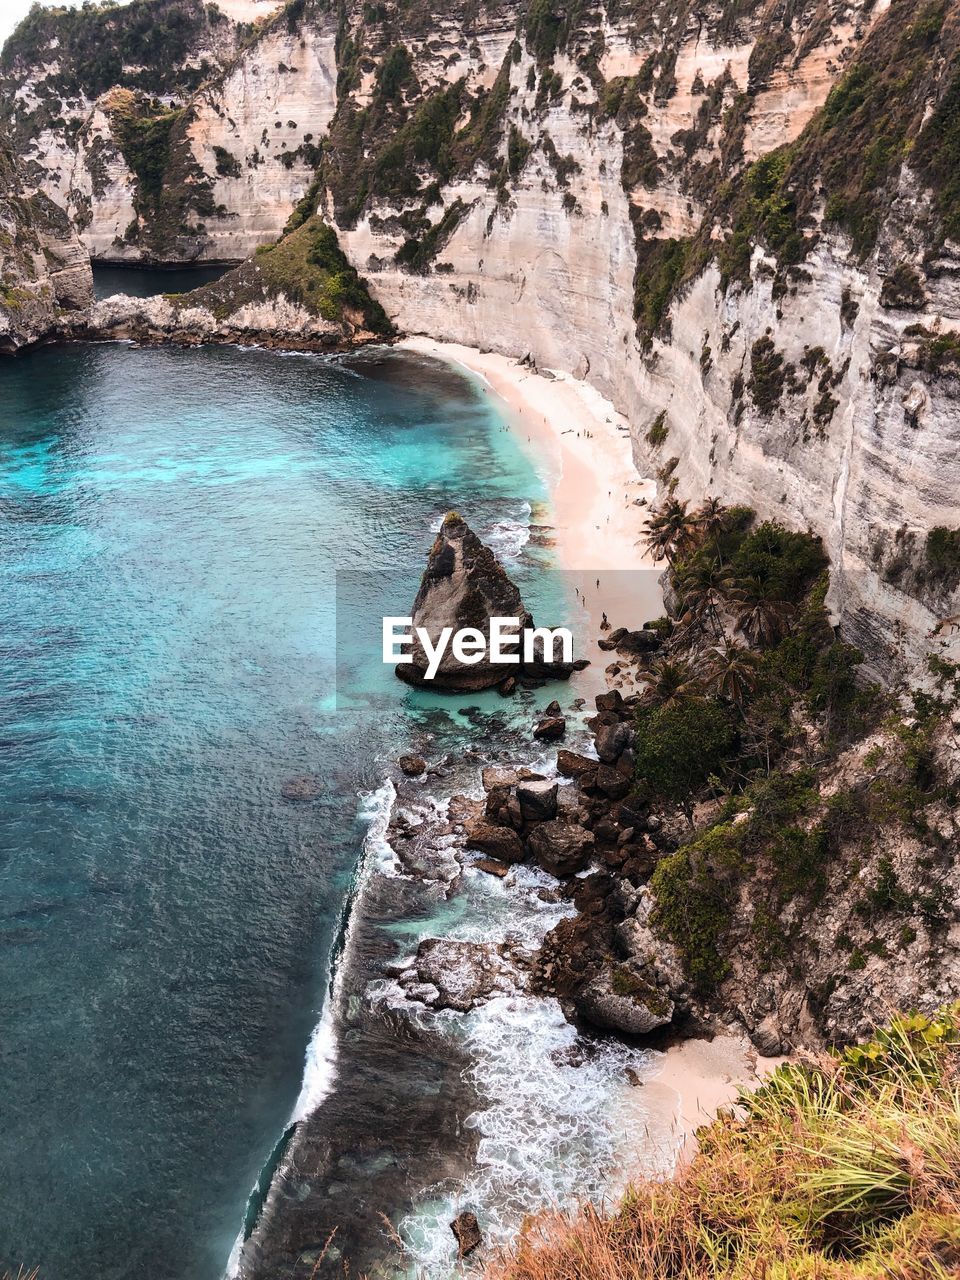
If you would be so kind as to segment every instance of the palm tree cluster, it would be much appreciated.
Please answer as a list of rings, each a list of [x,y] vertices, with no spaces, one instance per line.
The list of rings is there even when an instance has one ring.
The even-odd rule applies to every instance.
[[[686,650],[686,657],[667,656],[651,664],[645,700],[660,706],[678,697],[710,692],[740,709],[757,685],[759,659],[754,649],[766,649],[778,643],[788,631],[795,610],[792,602],[785,600],[775,584],[756,576],[737,573],[725,549],[739,516],[712,496],[691,512],[687,503],[671,496],[650,516],[644,542],[656,562],[666,560],[676,596],[674,647]]]

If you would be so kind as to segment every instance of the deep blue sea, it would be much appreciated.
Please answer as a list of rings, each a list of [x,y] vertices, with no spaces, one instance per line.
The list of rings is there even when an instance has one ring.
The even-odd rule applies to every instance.
[[[249,1190],[291,1112],[301,1086],[305,1051],[327,991],[329,956],[363,836],[355,796],[378,783],[381,757],[402,747],[407,724],[425,703],[374,662],[380,639],[344,599],[410,596],[439,517],[455,506],[506,554],[516,550],[544,482],[476,383],[439,364],[379,349],[348,360],[230,349],[135,349],[120,345],[76,345],[38,350],[0,367],[0,1266],[39,1265],[44,1279],[218,1280],[240,1227]],[[304,805],[281,798],[283,781],[302,773],[321,779],[319,798]]]

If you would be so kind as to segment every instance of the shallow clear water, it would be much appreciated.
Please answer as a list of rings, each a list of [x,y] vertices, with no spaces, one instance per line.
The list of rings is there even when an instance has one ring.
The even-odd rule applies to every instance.
[[[334,654],[376,648],[377,637],[349,635],[350,609],[335,624],[336,568],[353,571],[376,603],[384,580],[402,596],[416,580],[438,516],[455,504],[478,529],[510,538],[543,489],[534,469],[474,383],[437,364],[382,351],[349,362],[230,349],[172,350],[80,345],[37,351],[0,367],[0,1045],[3,1091],[0,1131],[0,1265],[39,1265],[46,1280],[78,1276],[211,1280],[220,1275],[243,1216],[246,1196],[298,1098],[305,1048],[324,998],[329,950],[360,845],[355,792],[379,777],[375,756],[399,743],[424,704],[375,664],[349,662],[351,688],[334,697]],[[279,795],[283,780],[301,772],[320,775],[323,793],[313,804],[293,805]]]

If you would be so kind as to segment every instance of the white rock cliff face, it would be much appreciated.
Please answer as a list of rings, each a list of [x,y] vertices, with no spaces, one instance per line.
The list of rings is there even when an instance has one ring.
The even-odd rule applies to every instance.
[[[713,48],[695,29],[688,33],[675,66],[676,92],[644,120],[662,167],[657,186],[625,192],[620,181],[624,137],[616,122],[582,110],[594,94],[583,76],[554,59],[565,89],[543,114],[536,109],[535,62],[527,52],[510,69],[509,120],[533,146],[503,203],[484,168],[443,188],[444,208],[459,198],[469,209],[423,275],[398,268],[393,258],[406,236],[386,204],[340,231],[341,243],[400,329],[493,350],[586,377],[631,420],[638,469],[652,475],[672,459],[678,496],[699,500],[707,492],[750,505],[762,516],[822,533],[836,568],[830,603],[869,657],[891,644],[913,668],[925,659],[937,620],[960,610],[957,599],[929,597],[922,604],[885,572],[894,540],[919,548],[932,525],[956,526],[960,517],[960,417],[956,414],[957,378],[932,377],[909,368],[903,330],[919,322],[935,329],[960,327],[955,269],[940,273],[923,314],[880,307],[884,245],[861,267],[843,236],[826,237],[804,266],[809,278],[778,299],[758,250],[752,288],[721,291],[718,270],[710,266],[670,311],[669,336],[643,349],[633,320],[636,253],[629,204],[659,213],[663,234],[690,235],[704,214],[671,169],[679,131],[693,129],[705,86],[723,77],[725,101],[746,87],[751,44]],[[851,6],[817,46],[755,93],[744,139],[746,159],[794,138],[824,101],[852,46],[886,7]],[[753,344],[769,331],[785,361],[801,369],[807,351],[823,348],[821,363],[771,409],[756,404],[748,391]],[[607,32],[608,74],[637,75],[650,49]],[[547,134],[557,155],[577,162],[569,176],[560,173],[543,146]],[[667,441],[655,447],[646,435],[661,413]],[[959,657],[949,629],[936,642]],[[708,130],[698,148],[706,157],[716,140]],[[857,314],[849,324],[841,315],[846,297]],[[837,402],[823,423],[824,395]],[[895,371],[877,374],[881,358]],[[819,386],[829,369],[829,390]]]
[[[883,20],[891,1],[845,0],[829,10],[798,2],[788,18],[761,2],[731,24],[723,10],[664,5],[613,20],[601,9],[584,13],[578,48],[597,47],[596,76],[567,53],[538,56],[531,39],[515,42],[518,12],[512,3],[486,5],[469,17],[452,12],[425,25],[374,30],[373,45],[363,45],[366,10],[348,8],[343,29],[362,51],[351,90],[357,110],[374,110],[378,68],[392,45],[408,49],[419,100],[463,78],[469,95],[496,90],[497,75],[510,75],[497,156],[459,167],[418,214],[437,224],[452,209],[464,210],[429,262],[414,271],[396,263],[420,199],[367,201],[358,219],[340,213],[339,242],[400,329],[497,350],[587,378],[631,420],[637,465],[691,499],[710,492],[824,536],[835,566],[831,604],[870,656],[891,643],[911,666],[923,659],[938,620],[960,612],[960,600],[916,587],[914,570],[928,529],[959,524],[960,460],[956,370],[926,370],[908,328],[960,332],[960,288],[950,247],[928,273],[922,310],[881,305],[883,282],[894,263],[923,256],[900,227],[926,214],[909,173],[877,247],[862,263],[839,232],[825,233],[788,290],[775,287],[772,264],[756,249],[750,285],[721,288],[717,267],[710,264],[674,301],[656,339],[637,335],[637,224],[659,239],[694,236],[703,223],[710,184],[701,180],[731,137],[730,120],[740,115],[739,164],[799,136],[868,35]],[[298,27],[279,17],[191,98],[176,156],[209,184],[210,209],[177,238],[170,256],[197,260],[241,258],[278,235],[311,181],[318,151],[337,113],[337,30],[332,16],[313,8]],[[137,258],[144,248],[126,233],[134,212],[134,186],[101,104],[86,104],[86,118],[68,147],[62,128],[43,135],[29,153],[45,190],[71,211],[94,255]],[[618,77],[634,77],[646,104],[631,124],[601,101]],[[789,375],[772,401],[752,388],[764,340]],[[52,72],[44,67],[17,90],[28,107]],[[788,32],[792,55],[769,57],[769,43]],[[329,221],[339,220],[333,190],[318,196]],[[935,641],[955,650],[954,631],[945,626]],[[624,186],[625,159],[640,176]]]
[[[198,259],[245,259],[260,245],[276,239],[312,179],[318,153],[316,149],[336,110],[336,25],[332,17],[313,29],[309,40],[281,25],[241,55],[222,81],[202,88],[194,100],[194,119],[187,129],[191,151],[200,168],[213,178],[214,199],[224,215],[205,218]]]

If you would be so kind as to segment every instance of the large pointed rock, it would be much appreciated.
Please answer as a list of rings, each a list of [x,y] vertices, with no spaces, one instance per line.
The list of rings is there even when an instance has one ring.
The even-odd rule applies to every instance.
[[[572,672],[588,664],[583,661],[566,663],[546,661],[541,644],[531,664],[507,664],[489,661],[491,617],[518,619],[520,631],[534,624],[517,588],[487,545],[483,544],[458,513],[447,514],[431,549],[412,612],[414,635],[410,661],[397,663],[396,674],[407,683],[426,686],[439,691],[468,692],[496,687],[509,678],[523,674],[544,678],[568,678]],[[483,637],[486,650],[481,661],[469,664],[459,660],[449,643],[433,678],[427,681],[428,657],[417,635],[417,628],[424,628],[435,646],[447,626],[455,632],[474,627]],[[522,654],[522,644],[508,651]]]

